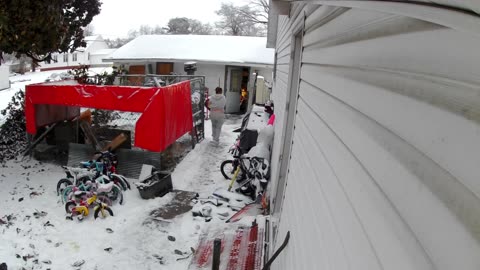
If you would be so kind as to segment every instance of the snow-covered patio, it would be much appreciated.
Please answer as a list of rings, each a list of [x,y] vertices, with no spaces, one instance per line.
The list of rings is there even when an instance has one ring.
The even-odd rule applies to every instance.
[[[207,228],[222,228],[225,223],[215,211],[226,213],[231,216],[234,212],[226,206],[213,207],[213,218],[209,223],[200,217],[193,217],[190,211],[167,222],[147,222],[150,212],[170,202],[173,196],[172,192],[161,198],[142,200],[136,188],[125,192],[126,204],[112,206],[115,216],[96,220],[91,216],[82,222],[66,220],[64,206],[56,195],[55,184],[64,174],[60,166],[31,161],[10,161],[0,169],[0,233],[1,237],[0,254],[0,263],[5,261],[10,269],[71,269],[74,263],[84,261],[81,269],[187,269],[191,258],[181,260],[191,254],[191,248],[196,248],[199,237]],[[224,179],[220,172],[220,163],[230,156],[227,151],[238,134],[231,132],[240,126],[240,118],[226,120],[219,147],[209,144],[210,122],[205,123],[207,139],[196,146],[175,169],[172,175],[174,189],[198,192],[202,198],[208,197],[218,187],[226,188],[229,182]]]

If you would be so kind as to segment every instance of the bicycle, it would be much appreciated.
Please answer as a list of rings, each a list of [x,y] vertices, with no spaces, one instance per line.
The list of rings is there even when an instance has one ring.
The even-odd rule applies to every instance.
[[[108,197],[110,201],[118,201],[119,205],[123,205],[124,201],[123,194],[121,188],[111,181],[104,175],[102,175],[93,181],[88,181],[85,183],[81,183],[77,186],[72,185],[68,186],[63,190],[62,197],[62,201],[65,202],[69,201],[74,196],[75,192],[80,191],[85,192],[94,191],[99,194],[104,195]]]
[[[240,136],[228,151],[233,155],[233,160],[226,160],[221,163],[220,167],[222,175],[228,180],[232,178],[237,168],[240,166],[240,170],[237,176],[237,181],[243,180],[247,176],[248,166],[244,161],[249,159],[248,157],[243,155],[243,151],[240,146]]]
[[[81,221],[85,217],[89,215],[89,208],[94,208],[94,217],[96,220],[100,214],[104,219],[107,215],[107,212],[111,216],[113,216],[113,212],[106,202],[109,200],[106,196],[99,195],[95,192],[77,191],[74,194],[74,198],[65,204],[65,209],[67,213],[71,215],[72,220],[75,215]]]
[[[115,154],[113,154],[110,150],[106,150],[108,151],[96,152],[95,155],[96,159],[80,163],[83,168],[88,168],[90,169],[95,168],[97,172],[96,178],[100,174],[106,175],[110,178],[119,186],[125,191],[131,188],[130,184],[124,176],[116,173],[116,168],[118,164],[118,160]]]
[[[66,175],[66,177],[61,179],[57,182],[57,188],[56,186],[57,195],[63,194],[64,189],[70,186],[75,185],[73,186],[78,186],[83,183],[84,184],[88,181],[92,181],[93,179],[94,174],[90,171],[80,168],[76,168],[64,166],[61,167],[63,168]]]

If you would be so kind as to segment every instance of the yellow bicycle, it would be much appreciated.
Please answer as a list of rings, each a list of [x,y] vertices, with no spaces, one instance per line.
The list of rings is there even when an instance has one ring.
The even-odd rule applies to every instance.
[[[95,219],[99,217],[105,218],[109,215],[114,217],[112,209],[108,206],[109,198],[103,195],[99,196],[94,192],[76,191],[72,200],[68,201],[65,205],[65,209],[67,214],[71,214],[71,217],[76,216],[80,220],[89,215],[89,209],[93,207]]]

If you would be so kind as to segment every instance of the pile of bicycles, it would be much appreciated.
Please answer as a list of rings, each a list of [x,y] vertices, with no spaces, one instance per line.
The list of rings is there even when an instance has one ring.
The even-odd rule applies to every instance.
[[[222,175],[228,180],[231,180],[228,190],[231,191],[236,182],[237,184],[234,190],[239,193],[241,193],[250,197],[254,200],[256,200],[261,197],[267,186],[270,175],[270,167],[269,162],[266,158],[258,157],[249,157],[240,146],[240,139],[237,139],[234,145],[230,148],[229,153],[232,153],[233,159],[226,160],[222,162],[220,167]]]
[[[96,159],[80,163],[80,167],[77,168],[62,166],[65,172],[66,177],[59,180],[56,187],[57,195],[61,196],[61,200],[65,205],[68,220],[75,217],[79,220],[83,220],[93,209],[94,218],[102,217],[113,216],[113,212],[111,207],[114,203],[123,204],[124,200],[123,191],[130,189],[130,185],[127,179],[123,176],[116,173],[116,167],[118,163],[116,156],[109,151],[95,153]]]

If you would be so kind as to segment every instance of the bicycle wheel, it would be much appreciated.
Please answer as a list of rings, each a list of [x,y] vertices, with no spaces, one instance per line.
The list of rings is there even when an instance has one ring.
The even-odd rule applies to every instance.
[[[66,202],[69,201],[70,196],[72,192],[74,186],[72,185],[70,185],[68,186],[63,189],[62,196],[62,202]]]
[[[223,175],[225,179],[232,179],[233,176],[236,168],[233,163],[233,160],[227,160],[222,162],[220,167],[222,175]]]
[[[100,205],[96,207],[94,213],[94,219],[96,219],[100,216],[102,218],[104,218],[108,216],[108,215],[113,216],[114,216],[112,209],[108,206],[104,205]]]
[[[122,175],[119,175],[119,177],[123,179],[123,180],[127,186],[128,189],[131,189],[131,186],[127,179],[127,178]]]
[[[57,196],[63,193],[63,190],[68,186],[73,185],[73,182],[69,179],[67,178],[63,178],[58,181],[56,191],[57,189]]]
[[[111,191],[110,192],[109,191],[107,195],[111,200],[113,202],[117,202],[121,205],[123,205],[124,202],[123,193],[120,187],[115,184],[114,184]]]
[[[112,202],[110,198],[108,196],[104,195],[98,195],[97,201],[98,200],[100,202],[105,204],[109,206],[112,206]]]
[[[120,187],[121,187],[122,190],[125,191],[128,189],[127,185],[122,178],[117,175],[113,174],[112,173],[111,178],[114,182],[114,183]]]
[[[76,203],[72,201],[70,201],[65,204],[65,209],[67,214],[71,214],[74,210],[75,212]]]

